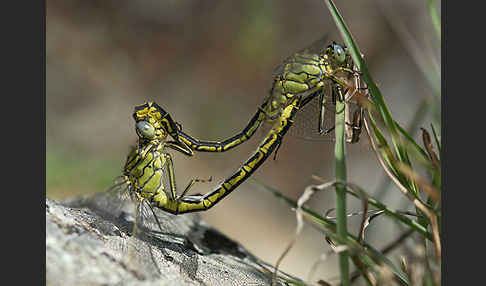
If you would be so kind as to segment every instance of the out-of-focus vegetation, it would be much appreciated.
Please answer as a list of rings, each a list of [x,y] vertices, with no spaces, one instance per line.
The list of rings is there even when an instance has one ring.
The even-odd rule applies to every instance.
[[[46,178],[46,185],[48,188],[48,197],[63,198],[75,196],[91,194],[105,188],[113,182],[114,177],[120,175],[118,166],[121,162],[115,162],[107,160],[99,160],[96,158],[81,158],[74,154],[57,151],[50,151],[46,157],[46,164],[49,174]]]
[[[47,197],[60,198],[104,191],[121,170],[129,145],[134,144],[136,138],[131,115],[133,106],[152,99],[165,108],[184,129],[203,139],[221,139],[233,134],[246,124],[271,87],[273,70],[288,56],[326,34],[339,43],[343,41],[325,5],[320,1],[190,1],[70,1],[48,0],[46,27],[47,116],[46,185]],[[396,120],[404,127],[409,127],[423,101],[433,107],[423,112],[416,125],[426,127],[438,121],[440,97],[435,70],[440,66],[439,42],[425,1],[351,1],[338,1],[339,8],[365,57],[367,65]],[[234,194],[202,217],[240,242],[269,263],[275,263],[294,231],[294,213],[289,209],[245,182]],[[253,176],[296,199],[312,181],[311,174],[333,179],[333,142],[310,142],[288,137],[284,140],[276,161],[269,161]],[[412,205],[387,181],[364,135],[359,145],[347,146],[348,178],[367,190],[376,190],[376,194],[393,208],[408,209]],[[258,136],[236,150],[222,154],[200,154],[190,159],[174,153],[176,179],[181,189],[193,177],[213,177],[217,183],[233,172],[258,144]],[[309,230],[304,233],[280,268],[301,277],[306,277],[312,264],[329,246],[322,243],[322,237]],[[367,240],[377,247],[385,245],[399,235],[399,227],[392,223],[382,222],[370,226]],[[331,277],[337,273],[336,262],[330,259],[315,273],[316,277]],[[334,207],[334,197],[331,193],[322,196],[314,205]],[[213,188],[212,183],[197,185],[195,192],[206,192]],[[360,210],[360,202],[350,202],[348,209]],[[358,224],[359,219],[350,218],[350,232]]]

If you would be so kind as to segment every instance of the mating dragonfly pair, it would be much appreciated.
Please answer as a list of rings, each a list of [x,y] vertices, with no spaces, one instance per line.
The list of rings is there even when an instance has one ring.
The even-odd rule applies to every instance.
[[[123,170],[122,180],[112,190],[129,196],[140,205],[145,204],[154,212],[154,207],[173,214],[180,214],[208,210],[228,195],[253,174],[273,152],[277,152],[283,138],[291,127],[296,116],[304,106],[317,101],[319,107],[318,134],[326,135],[334,129],[333,120],[335,112],[346,112],[346,141],[350,143],[358,142],[361,129],[363,111],[356,99],[362,84],[359,73],[356,68],[347,49],[333,42],[323,50],[315,52],[305,50],[290,57],[277,69],[269,96],[264,101],[247,125],[239,134],[222,141],[202,141],[184,132],[181,127],[167,112],[154,102],[149,102],[135,107],[133,115],[138,137],[138,145],[133,147],[129,154]],[[273,126],[251,157],[233,174],[212,191],[203,195],[186,195],[195,183],[205,180],[192,179],[182,193],[177,195],[173,161],[166,148],[169,148],[189,156],[194,155],[194,151],[205,152],[224,152],[236,147],[249,139],[263,123],[269,123]],[[345,110],[335,110],[337,100],[345,102]]]

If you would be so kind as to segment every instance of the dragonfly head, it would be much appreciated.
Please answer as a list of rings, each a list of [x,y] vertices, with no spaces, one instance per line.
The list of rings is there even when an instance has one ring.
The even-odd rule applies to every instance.
[[[154,102],[147,102],[143,104],[136,106],[133,115],[135,122],[136,132],[140,139],[145,141],[160,140],[165,140],[169,134],[177,141],[178,139],[178,128],[176,123],[172,119],[169,114]]]
[[[351,57],[349,53],[347,48],[344,46],[342,46],[333,41],[327,48],[325,51],[329,58],[334,64],[337,67],[347,67],[349,62],[351,59]]]
[[[141,120],[143,121],[138,121],[136,124],[136,132],[139,137],[144,139],[151,140],[155,139],[155,127],[147,121]]]

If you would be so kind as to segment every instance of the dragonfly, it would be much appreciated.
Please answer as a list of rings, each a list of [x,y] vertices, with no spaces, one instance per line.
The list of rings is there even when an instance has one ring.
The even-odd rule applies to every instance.
[[[362,126],[363,110],[356,100],[361,91],[366,89],[361,81],[360,74],[353,62],[347,48],[333,42],[323,49],[321,44],[325,37],[309,47],[287,58],[275,71],[272,88],[262,104],[243,130],[237,134],[227,139],[219,141],[201,140],[183,131],[180,125],[179,139],[196,152],[224,152],[236,147],[250,139],[264,122],[272,124],[278,122],[284,111],[296,98],[299,102],[300,111],[296,122],[306,122],[310,120],[300,120],[304,117],[315,117],[317,113],[317,132],[313,131],[311,133],[321,136],[330,134],[334,129],[334,114],[336,110],[336,100],[346,101],[346,142],[355,143],[359,141]],[[300,137],[315,138],[315,136],[308,136],[308,126],[298,126],[293,133]],[[316,120],[312,118],[311,123]],[[349,89],[354,89],[350,93]]]
[[[318,97],[322,107],[319,128],[319,132],[323,134],[329,133],[333,127],[326,129],[324,125],[325,112],[335,104],[336,100],[349,101],[345,96],[348,92],[344,90],[358,74],[354,68],[349,52],[341,46],[333,42],[318,55],[307,52],[298,53],[287,59],[281,69],[274,78],[274,83],[270,93],[243,131],[225,141],[205,141],[199,140],[182,131],[182,125],[172,119],[169,113],[155,102],[149,102],[136,106],[133,115],[139,143],[129,154],[124,168],[123,184],[125,184],[128,192],[135,200],[173,214],[181,214],[208,210],[232,192],[258,169],[272,153],[277,151],[300,109]],[[246,142],[264,122],[272,123],[272,127],[254,153],[236,171],[213,190],[206,194],[187,195],[190,188],[196,183],[211,180],[192,179],[181,194],[177,195],[173,161],[168,149],[175,150],[187,156],[194,156],[194,151],[211,152],[224,152]],[[360,122],[360,113],[355,113],[352,121],[347,124],[350,128],[349,142],[355,142],[359,138]]]
[[[334,128],[326,125],[329,112],[336,112],[335,105],[337,100],[351,102],[353,95],[347,97],[349,84],[359,76],[346,49],[333,42],[325,49],[319,53],[302,52],[294,55],[286,60],[275,76],[271,91],[243,131],[224,141],[202,141],[182,131],[182,125],[172,119],[171,115],[155,102],[146,102],[135,107],[132,116],[135,122],[135,129],[139,142],[129,150],[121,175],[110,189],[102,195],[93,197],[99,207],[111,213],[124,214],[114,210],[129,202],[135,205],[132,236],[145,240],[160,230],[160,234],[165,233],[161,224],[162,217],[159,211],[176,215],[209,210],[232,192],[255,172],[273,152],[277,153],[284,137],[292,126],[297,115],[318,98],[321,109],[318,133],[327,135]],[[264,122],[270,123],[272,127],[254,153],[230,176],[209,193],[188,195],[191,188],[197,183],[208,182],[212,179],[191,179],[180,195],[178,194],[173,160],[169,150],[179,152],[187,156],[194,156],[194,152],[223,152],[231,149],[248,140]],[[347,122],[349,133],[348,142],[356,142],[359,137],[361,115],[354,113],[352,119]],[[132,256],[139,251],[133,251],[140,245],[134,241],[131,250]],[[153,265],[144,265],[143,269],[153,268]],[[151,254],[151,248],[142,253]]]
[[[180,129],[180,124],[173,120],[170,114],[154,102],[149,102],[136,106],[132,115],[135,122],[135,130],[138,138],[136,143],[127,154],[122,174],[108,191],[97,194],[89,200],[88,205],[102,215],[106,215],[119,221],[124,212],[123,208],[128,204],[134,205],[134,218],[131,236],[143,241],[148,242],[155,238],[167,235],[175,239],[182,239],[184,244],[188,242],[198,249],[198,242],[193,242],[190,238],[165,231],[166,227],[161,226],[168,222],[174,222],[175,218],[168,219],[167,215],[172,214],[177,215],[201,211],[209,209],[234,190],[260,166],[279,144],[291,125],[294,117],[299,107],[299,100],[296,98],[285,108],[274,126],[253,156],[233,175],[212,191],[206,194],[187,195],[188,191],[197,183],[212,181],[210,179],[192,178],[179,196],[176,186],[174,162],[169,150],[179,152],[187,156],[194,156],[193,150],[182,141],[179,133]],[[128,257],[128,265],[141,273],[159,273],[157,263],[150,262],[146,257],[151,257],[153,249],[150,245],[131,239],[128,246],[130,253]],[[159,211],[169,213],[164,217]],[[170,259],[170,255],[166,254],[166,259]]]
[[[282,68],[274,78],[273,86],[270,93],[243,131],[225,141],[205,141],[199,140],[182,131],[182,125],[172,119],[171,115],[155,102],[146,102],[135,107],[133,114],[138,143],[128,154],[120,182],[112,188],[124,196],[128,196],[137,203],[136,218],[145,219],[150,212],[157,219],[154,208],[176,215],[207,210],[211,208],[232,192],[258,169],[272,153],[276,153],[299,111],[317,97],[322,106],[319,132],[323,134],[328,133],[333,129],[324,127],[325,112],[338,100],[346,101],[345,94],[350,93],[344,90],[357,75],[350,56],[346,49],[333,42],[319,54],[304,52],[296,54],[286,60]],[[211,152],[223,152],[231,149],[248,140],[264,122],[272,123],[272,127],[254,153],[236,171],[213,190],[205,194],[186,195],[196,182],[206,182],[212,180],[192,179],[179,196],[176,188],[174,164],[168,149],[179,152],[187,156],[194,156],[194,151]],[[360,116],[355,114],[353,120],[347,124],[350,128],[349,142],[357,141],[357,133],[360,128]]]

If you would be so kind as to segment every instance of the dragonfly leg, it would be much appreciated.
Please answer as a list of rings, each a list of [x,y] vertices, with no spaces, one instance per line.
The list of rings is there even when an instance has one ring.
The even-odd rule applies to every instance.
[[[335,128],[335,126],[332,127],[327,129],[320,129],[319,132],[320,135],[326,135],[333,131]]]
[[[365,85],[363,88],[361,78],[362,74],[359,70],[358,71],[356,66],[352,69],[356,72],[355,77],[354,88],[351,93],[348,92],[348,90],[344,93],[345,95],[349,94],[345,99],[345,102],[349,102],[357,93],[359,95],[363,93],[361,92],[367,90],[367,88]]]
[[[335,72],[341,71],[343,72],[347,72],[351,74],[352,75],[357,76],[361,76],[362,74],[361,72],[356,70],[344,67],[337,67],[335,70]]]
[[[170,155],[171,154],[165,153],[164,156],[167,163],[168,176],[169,180],[169,186],[166,186],[170,188],[171,200],[175,200],[176,198],[176,190],[175,173],[172,159]]]
[[[191,180],[186,187],[182,193],[178,196],[177,200],[180,200],[190,189],[191,188],[195,185],[196,182],[207,183],[205,182],[210,182],[212,181],[212,177],[211,176],[207,179],[201,179],[197,178],[191,179]]]
[[[139,157],[144,158],[147,153],[147,152],[155,145],[151,143],[145,146],[138,146],[140,147],[136,149],[136,151],[139,156]]]
[[[324,128],[324,124],[326,116],[325,104],[326,102],[326,96],[322,93],[319,100],[321,105],[320,110],[319,118],[318,133],[323,136],[328,134],[333,131],[335,127],[327,128],[329,129]],[[332,88],[331,90],[331,100],[335,105],[335,94]]]
[[[171,148],[184,154],[188,156],[193,156],[194,154],[193,150],[184,142],[182,141],[170,141],[165,143],[167,147]]]
[[[167,167],[171,194],[171,199],[178,201],[185,195],[196,182],[203,182],[203,183],[212,181],[212,176],[207,179],[205,179],[195,178],[190,181],[184,190],[181,195],[177,196],[176,193],[175,171],[174,170],[173,161],[170,155],[171,154],[165,153],[167,154],[164,154],[166,162],[167,162]]]
[[[351,136],[348,137],[346,141],[349,143],[355,143],[359,141],[359,139],[362,129],[363,110],[364,109],[360,108],[356,110],[355,111],[353,115],[353,121],[352,123],[346,122],[346,126],[350,126],[351,130]]]

